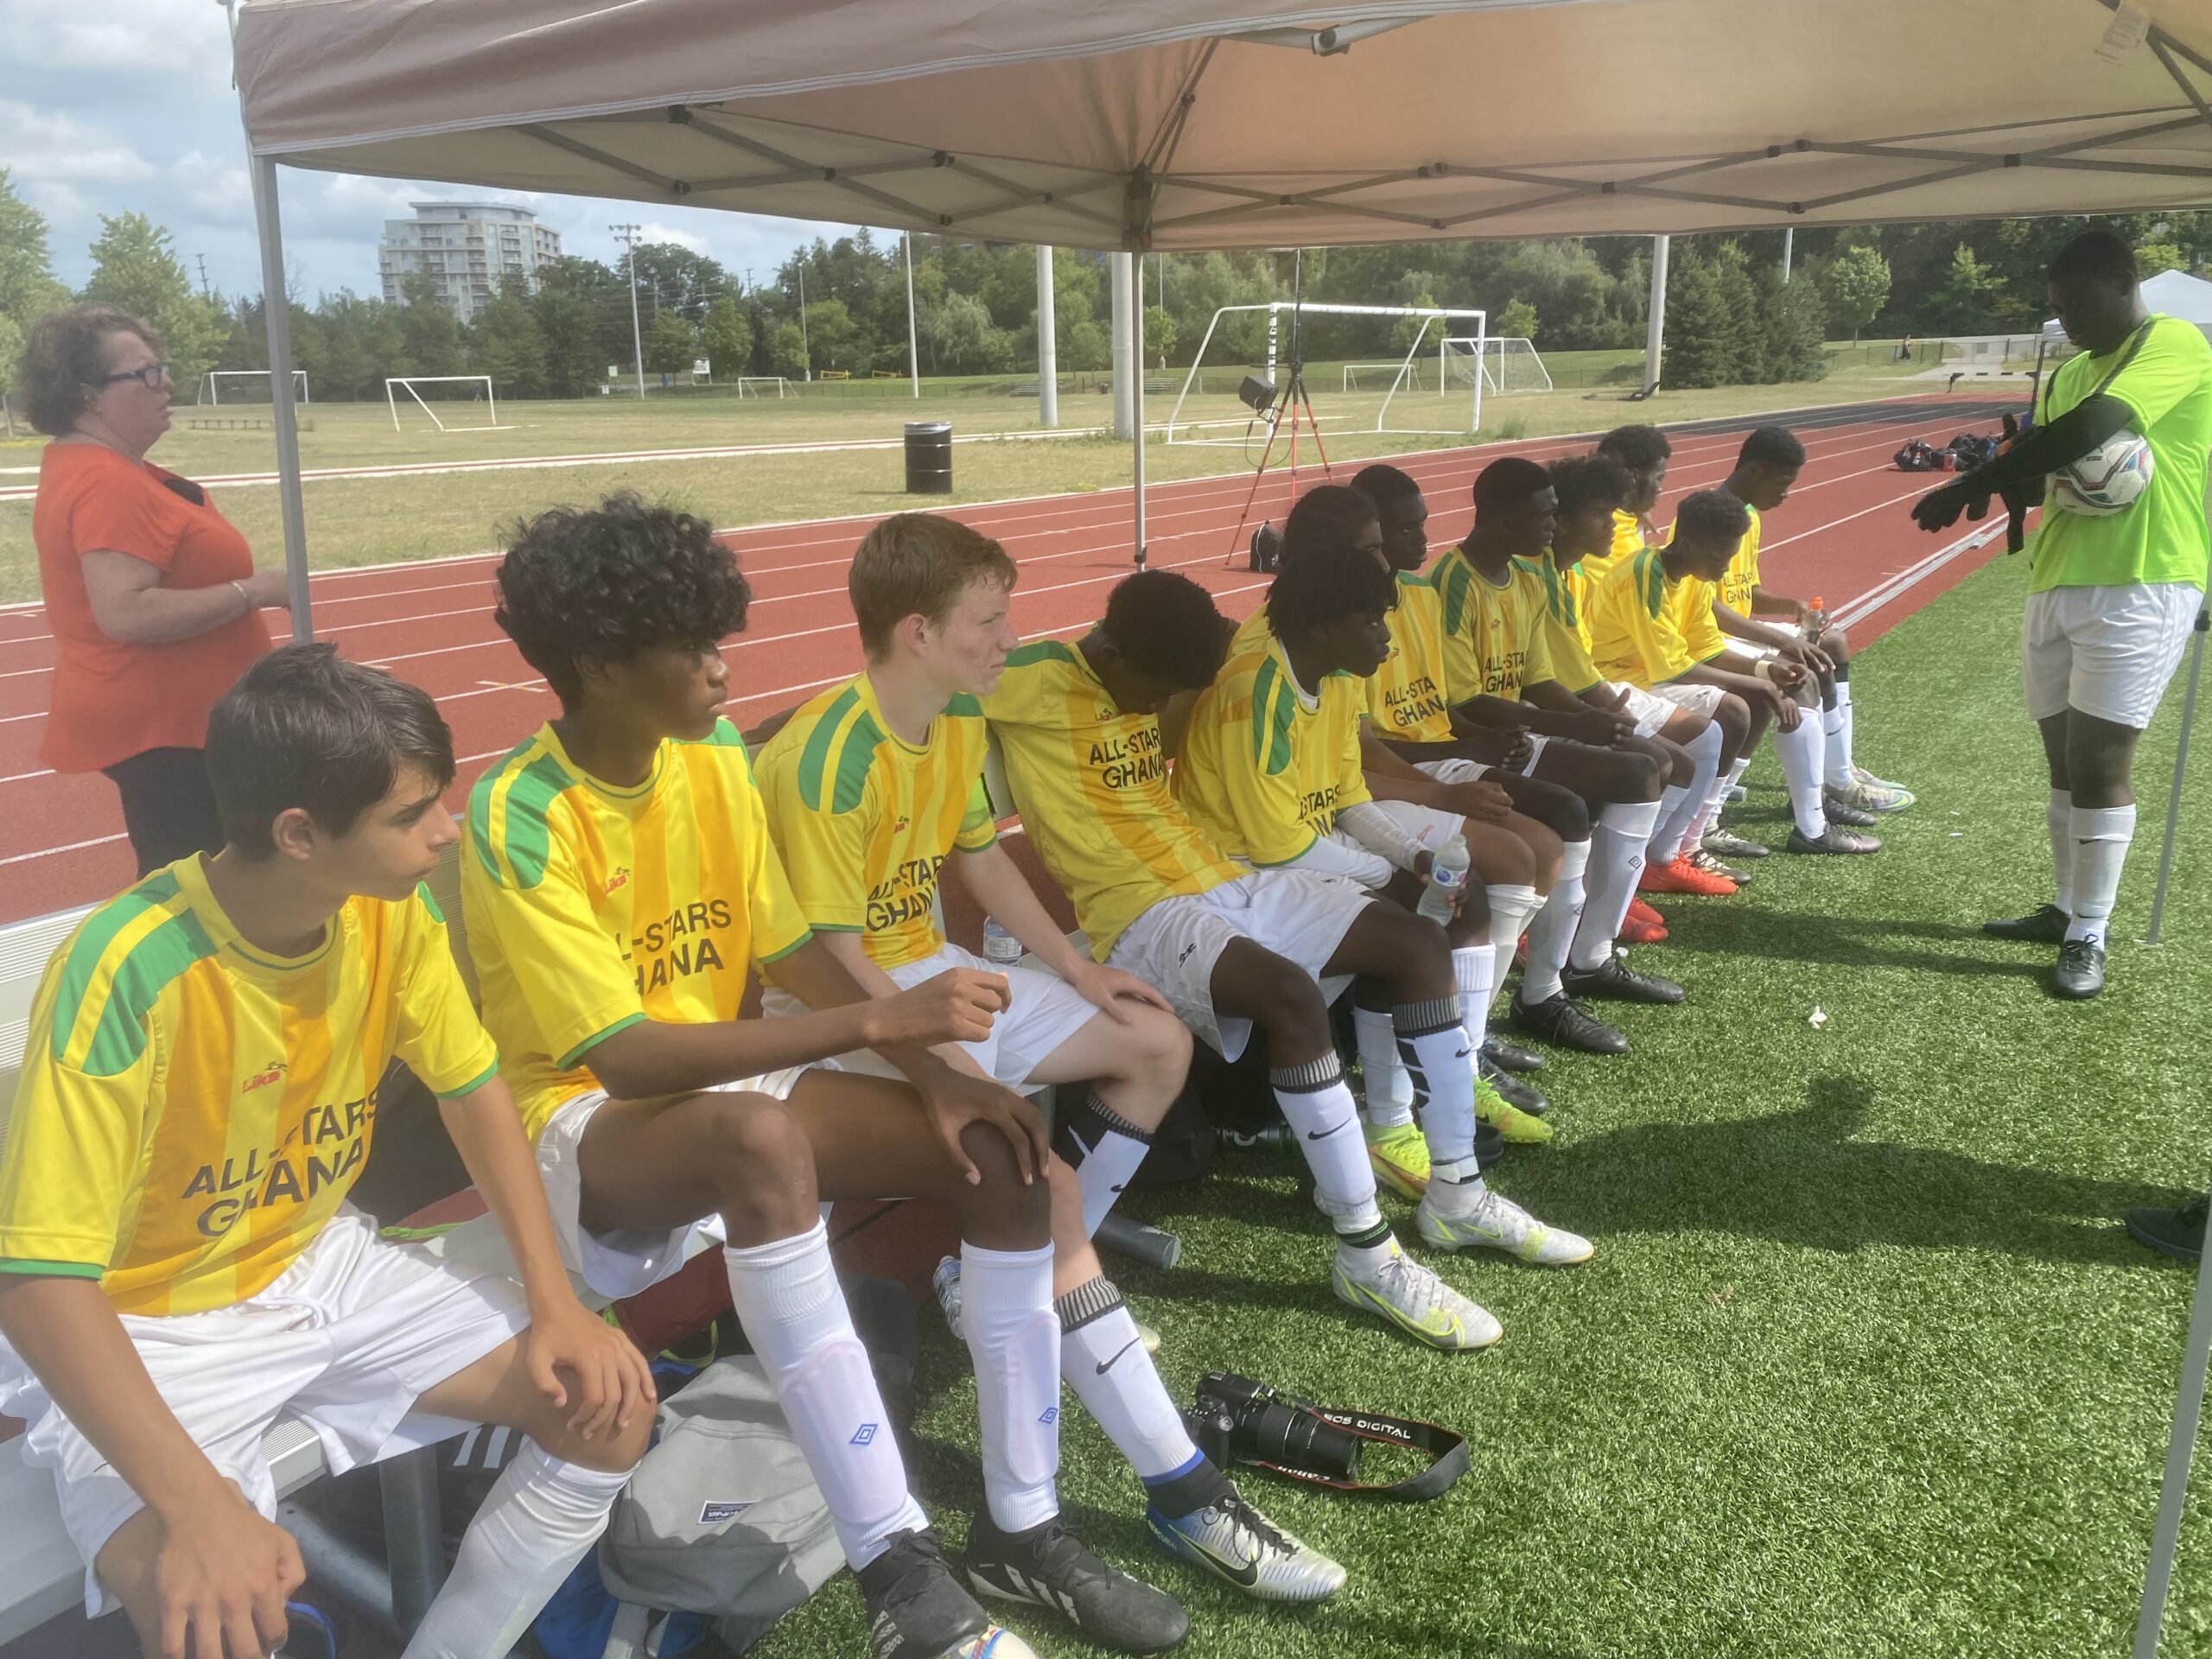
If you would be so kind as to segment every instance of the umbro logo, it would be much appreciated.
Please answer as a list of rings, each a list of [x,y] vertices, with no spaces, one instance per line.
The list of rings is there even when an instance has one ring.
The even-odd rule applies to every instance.
[[[879,1433],[879,1424],[872,1421],[862,1424],[849,1439],[849,1445],[864,1447],[870,1446]]]

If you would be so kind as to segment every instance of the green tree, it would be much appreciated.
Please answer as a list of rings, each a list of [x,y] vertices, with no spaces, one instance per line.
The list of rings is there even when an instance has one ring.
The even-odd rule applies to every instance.
[[[529,303],[544,346],[546,388],[550,396],[569,397],[584,396],[600,383],[608,362],[590,303],[573,291],[541,285]]]
[[[2176,242],[2162,239],[2148,239],[2136,244],[2133,250],[2140,276],[2145,279],[2170,270],[2188,270],[2188,259],[2183,249]]]
[[[1964,241],[1955,245],[1947,278],[1936,298],[1939,325],[1951,333],[1963,334],[1986,333],[2004,326],[2001,320],[2008,309],[2005,277],[1980,259]]]
[[[16,435],[13,408],[10,400],[10,389],[15,386],[20,372],[25,336],[13,318],[0,311],[0,426],[10,438]]]
[[[873,341],[867,340],[843,299],[833,298],[810,301],[805,309],[805,331],[816,372],[827,369],[841,370],[864,375],[874,360]]]
[[[919,312],[917,320],[917,340],[923,362],[931,374],[993,374],[1005,372],[1014,361],[1014,337],[992,322],[989,310],[979,296],[950,292],[940,302]]]
[[[734,297],[726,295],[717,299],[706,313],[700,327],[700,353],[709,359],[715,378],[731,381],[748,372],[754,341],[753,326]]]
[[[1539,331],[1538,315],[1535,307],[1518,296],[1510,299],[1496,318],[1493,332],[1507,339],[1525,338],[1534,341]]]
[[[1821,279],[1830,326],[1839,331],[1848,330],[1855,343],[1862,330],[1883,309],[1891,291],[1891,276],[1890,265],[1878,249],[1858,245],[1843,250],[1826,266]]]
[[[437,296],[433,280],[427,273],[415,272],[403,279],[399,323],[404,365],[388,372],[426,376],[463,372],[466,359],[461,327],[450,309]]]
[[[1179,330],[1174,318],[1160,305],[1147,305],[1144,309],[1144,356],[1147,363],[1157,366],[1162,365],[1175,350],[1179,338]]]
[[[696,355],[696,342],[690,324],[674,311],[664,311],[655,316],[643,335],[645,367],[651,373],[676,374],[690,371]]]
[[[511,278],[502,283],[499,292],[479,310],[468,334],[468,353],[472,372],[489,375],[499,390],[524,396],[537,396],[543,391],[547,364],[544,341],[528,302],[525,287],[519,282]]]
[[[194,292],[168,232],[141,213],[101,216],[102,232],[91,246],[93,268],[83,295],[86,299],[115,305],[149,323],[161,336],[176,386],[193,390],[219,356],[228,332],[215,305]]]
[[[805,369],[805,344],[800,326],[796,320],[785,319],[776,323],[769,334],[769,372],[796,380],[804,375]]]
[[[15,191],[8,169],[0,167],[0,315],[13,321],[20,339],[41,314],[67,302],[67,289],[53,276],[47,221]],[[0,385],[11,385],[13,370],[0,377]]]
[[[1694,241],[1678,242],[1669,265],[1663,346],[1662,381],[1669,388],[1711,387],[1741,383],[1757,365],[1755,358],[1747,364],[1746,342],[1757,325],[1755,298],[1738,249],[1725,242],[1709,254]]]
[[[1802,278],[1785,283],[1773,267],[1764,267],[1754,281],[1758,294],[1756,340],[1760,357],[1758,381],[1765,384],[1810,382],[1825,378],[1826,304],[1816,289]]]

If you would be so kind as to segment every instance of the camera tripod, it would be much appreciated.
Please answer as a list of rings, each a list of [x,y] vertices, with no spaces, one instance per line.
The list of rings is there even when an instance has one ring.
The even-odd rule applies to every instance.
[[[1268,438],[1255,468],[1253,482],[1224,557],[1224,564],[1232,563],[1260,488],[1272,461],[1278,436],[1288,427],[1287,463],[1290,501],[1296,502],[1299,464],[1299,422],[1301,415],[1326,479],[1333,476],[1304,381],[1301,340],[1302,303],[1302,255],[1294,255],[1294,292],[1287,373],[1278,388],[1255,376],[1247,376],[1239,394],[1267,426]]]

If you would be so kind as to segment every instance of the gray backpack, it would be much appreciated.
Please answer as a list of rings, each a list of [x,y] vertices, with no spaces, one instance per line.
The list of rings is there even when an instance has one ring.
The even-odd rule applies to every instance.
[[[845,1564],[830,1517],[758,1360],[734,1356],[712,1363],[659,1407],[659,1435],[614,1508],[597,1558],[602,1582],[622,1605],[604,1659],[642,1659],[651,1651],[645,1634],[656,1611],[690,1611],[710,1617],[714,1636],[733,1651],[744,1651]]]

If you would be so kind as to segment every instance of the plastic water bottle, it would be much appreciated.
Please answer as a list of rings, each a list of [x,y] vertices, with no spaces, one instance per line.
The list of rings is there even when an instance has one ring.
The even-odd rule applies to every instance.
[[[987,916],[984,924],[982,956],[993,968],[1002,971],[1018,965],[1025,954],[1021,944],[993,918]]]
[[[1470,866],[1470,855],[1463,836],[1454,835],[1433,852],[1427,885],[1417,906],[1418,913],[1443,925],[1452,918],[1454,901],[1465,883]]]

